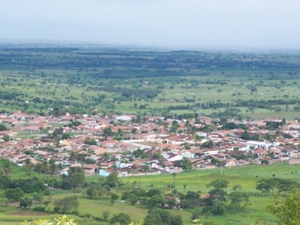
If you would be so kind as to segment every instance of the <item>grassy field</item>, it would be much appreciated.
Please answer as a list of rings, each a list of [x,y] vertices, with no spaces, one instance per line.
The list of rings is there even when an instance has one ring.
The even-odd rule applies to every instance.
[[[263,178],[272,178],[273,174],[279,178],[286,178],[291,179],[296,181],[300,181],[300,166],[291,166],[284,162],[282,163],[278,163],[273,165],[263,166],[256,165],[240,166],[228,168],[223,168],[196,170],[183,172],[176,175],[175,179],[176,185],[176,189],[183,191],[183,185],[187,185],[186,190],[203,190],[204,193],[207,190],[206,185],[211,181],[217,179],[224,179],[230,181],[229,189],[236,184],[239,184],[243,186],[244,190],[251,191],[255,191],[256,181]],[[152,186],[165,189],[168,185],[173,183],[173,176],[169,174],[161,174],[163,175],[135,176],[131,176],[124,178],[119,178],[125,183],[135,183],[140,186],[144,188],[148,188]],[[99,176],[90,176],[86,178],[89,182],[93,181],[96,182],[99,180]]]
[[[12,179],[18,179],[28,177],[28,178],[35,177],[40,178],[45,180],[46,179],[50,179],[55,178],[55,176],[44,174],[39,174],[35,172],[31,171],[30,171],[28,176],[27,173],[25,169],[21,167],[16,165],[16,164],[11,163],[11,172],[8,176]],[[1,159],[0,161],[0,169],[1,171],[3,166],[3,162]]]
[[[229,186],[226,191],[230,193],[232,189],[233,185],[240,184],[243,188],[242,190],[249,193],[251,205],[248,206],[245,211],[237,214],[226,213],[222,216],[212,216],[200,218],[202,222],[212,221],[222,225],[236,225],[240,224],[251,225],[258,221],[261,221],[268,224],[276,224],[276,219],[265,210],[269,200],[269,196],[261,193],[255,189],[256,181],[263,178],[272,178],[274,174],[277,178],[287,178],[299,182],[298,169],[300,174],[300,166],[290,166],[286,163],[273,164],[275,165],[263,166],[254,165],[219,169],[213,169],[201,170],[178,173],[175,178],[176,189],[181,192],[190,191],[200,191],[203,195],[210,190],[205,186],[211,181],[217,179],[223,179],[229,181]],[[89,215],[97,217],[101,217],[104,211],[109,211],[110,217],[115,214],[122,212],[130,215],[134,222],[143,219],[146,215],[148,210],[138,204],[135,206],[119,201],[112,206],[109,199],[103,200],[94,200],[85,198],[81,193],[74,193],[67,191],[59,191],[57,192],[51,192],[51,197],[45,197],[46,201],[50,199],[52,201],[70,195],[77,195],[79,198],[79,206],[78,211],[80,215],[86,215],[86,218],[77,218],[78,222],[85,224],[102,224],[89,219]],[[172,193],[168,186],[173,181],[173,177],[167,173],[163,175],[145,176],[120,178],[124,184],[133,184],[147,190],[151,187],[160,188],[164,194]],[[53,215],[41,214],[34,212],[25,210],[21,210],[13,206],[8,207],[0,207],[0,224],[14,225],[23,220],[37,218],[52,218],[58,215]],[[192,224],[191,215],[191,211],[187,210],[170,210],[170,213],[179,214],[182,216],[184,224],[188,225]],[[98,176],[87,177],[88,182],[100,180]],[[122,192],[120,187],[117,192],[120,196]],[[53,209],[53,204],[49,204],[49,209]],[[23,173],[16,171],[18,176]],[[183,189],[186,184],[186,190]]]

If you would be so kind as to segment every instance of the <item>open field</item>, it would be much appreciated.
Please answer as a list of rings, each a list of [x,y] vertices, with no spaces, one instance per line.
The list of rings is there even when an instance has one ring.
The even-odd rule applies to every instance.
[[[219,116],[240,116],[252,118],[281,117],[292,119],[299,116],[300,108],[300,93],[298,75],[300,71],[300,58],[296,55],[276,54],[230,53],[218,52],[156,52],[109,49],[50,48],[5,48],[0,46],[0,57],[2,61],[0,73],[0,110],[12,111],[18,109],[29,112],[48,113],[50,108],[58,108],[60,113],[68,112],[79,113],[91,113],[96,111],[102,113],[143,113],[149,115],[163,115],[176,116],[186,114],[193,116],[198,112],[201,92],[202,114],[214,117]]]
[[[228,168],[223,168],[196,170],[183,172],[177,174],[175,179],[176,183],[176,189],[183,191],[183,185],[187,185],[186,191],[191,190],[196,191],[200,190],[205,193],[208,189],[206,188],[206,184],[213,180],[218,179],[224,179],[230,181],[229,189],[236,184],[242,185],[245,191],[252,191],[256,192],[255,188],[257,179],[261,179],[266,178],[268,179],[273,177],[273,173],[277,178],[285,178],[290,179],[296,181],[300,181],[300,166],[291,166],[286,163],[279,163],[272,165],[265,166],[253,165],[243,166],[239,166]],[[125,183],[135,183],[143,188],[147,188],[151,185],[155,187],[164,189],[171,183],[173,183],[173,179],[172,175],[168,174],[161,174],[163,175],[135,176],[131,176],[124,178],[119,178]],[[90,176],[86,177],[87,181],[92,181],[97,182],[100,176]]]

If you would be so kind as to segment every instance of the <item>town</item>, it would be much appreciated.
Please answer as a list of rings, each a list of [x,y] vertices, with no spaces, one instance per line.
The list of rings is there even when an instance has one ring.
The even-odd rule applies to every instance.
[[[67,114],[60,117],[31,115],[18,111],[11,114],[5,113],[0,114],[0,157],[24,167],[31,165],[30,169],[40,173],[44,170],[38,165],[48,161],[53,161],[52,175],[68,175],[69,168],[78,167],[83,170],[86,176],[99,174],[97,175],[106,177],[115,171],[121,177],[147,175],[166,173],[178,173],[184,170],[197,170],[224,167],[244,166],[250,164],[267,165],[285,161],[288,161],[290,165],[300,164],[300,156],[298,152],[300,123],[296,120],[290,121],[283,119],[246,120],[239,121],[232,119],[214,119],[205,117],[188,119],[182,119],[144,116],[140,115],[86,115],[73,115]]]

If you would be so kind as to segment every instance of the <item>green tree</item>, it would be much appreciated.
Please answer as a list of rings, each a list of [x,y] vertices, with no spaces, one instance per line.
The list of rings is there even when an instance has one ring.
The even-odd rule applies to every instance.
[[[107,196],[108,192],[107,188],[104,187],[99,184],[93,184],[95,185],[90,185],[90,186],[87,190],[86,192],[88,197],[92,199],[98,198],[101,199]]]
[[[78,208],[79,204],[77,197],[78,196],[67,196],[67,197],[60,199],[56,200],[54,203],[54,210],[57,212],[68,213],[72,211],[70,210],[74,210]]]
[[[2,169],[5,175],[7,176],[12,172],[11,163],[9,160],[3,160]]]
[[[111,205],[112,205],[116,202],[119,197],[117,194],[113,193],[111,196]]]
[[[175,179],[177,175],[174,171],[172,174],[173,180],[173,188],[175,188]]]
[[[68,176],[65,177],[62,182],[62,188],[65,189],[72,189],[78,187],[83,187],[85,183],[85,178],[84,171],[79,167],[70,167],[69,171]]]
[[[34,165],[32,164],[30,158],[27,158],[25,161],[25,166],[24,167],[26,170],[26,176],[29,176],[30,175],[30,171],[31,171]]]
[[[111,188],[116,187],[119,183],[118,177],[118,173],[114,172],[110,174],[109,175],[106,179],[104,183],[104,185],[107,185],[111,187]]]
[[[278,220],[278,224],[283,225],[299,225],[300,223],[300,200],[299,202],[300,196],[300,189],[295,189],[292,191],[285,197],[279,194],[273,195],[267,208],[267,210],[277,217],[279,221]]]
[[[20,206],[21,208],[25,208],[24,209],[29,207],[32,206],[32,199],[28,197],[23,197],[20,201],[19,207]]]
[[[245,131],[241,134],[240,138],[244,140],[250,140],[251,137],[250,136],[247,130]]]
[[[5,175],[0,174],[0,189],[5,189],[9,187],[11,183],[11,181],[9,177],[7,176],[3,176]]]
[[[110,127],[105,127],[103,130],[103,134],[107,139],[108,136],[112,136],[113,134],[113,133]]]
[[[137,203],[138,199],[138,197],[134,194],[130,194],[128,197],[128,199],[131,204],[131,205],[135,205]]]
[[[4,124],[0,124],[0,131],[10,130],[4,125]]]
[[[37,163],[34,167],[33,170],[39,174],[43,172],[43,165],[41,163]]]
[[[133,127],[135,128],[132,128],[131,133],[134,134],[137,132],[137,128]]]
[[[256,182],[256,189],[263,192],[264,193],[270,193],[268,192],[272,191],[272,194],[274,189],[276,184],[275,183],[273,179],[260,179],[260,180]]]
[[[96,140],[89,137],[86,137],[84,143],[88,145],[97,145],[97,144]]]
[[[52,159],[50,160],[49,161],[49,173],[52,175],[56,175],[58,171],[58,169],[57,165],[56,165],[54,160]]]
[[[25,194],[21,188],[19,187],[16,188],[6,189],[4,193],[7,199],[11,200],[12,201],[19,201],[23,198]]]
[[[110,212],[108,211],[103,211],[102,215],[104,220],[107,221],[109,217]]]
[[[247,193],[243,192],[233,191],[235,192],[231,192],[228,196],[229,200],[231,201],[229,207],[230,211],[235,212],[239,212],[245,209],[246,206],[250,204],[249,197],[249,195]]]
[[[9,135],[4,135],[3,140],[6,142],[8,142],[10,139]]]
[[[227,188],[227,187],[229,183],[228,181],[224,180],[216,179],[218,180],[214,180],[207,184],[206,186],[208,187],[212,187],[216,189],[223,189]]]
[[[210,140],[205,142],[202,144],[203,149],[204,148],[213,148],[214,145],[212,141]]]
[[[131,221],[131,217],[127,214],[123,213],[118,213],[120,214],[114,215],[112,216],[110,220],[110,224],[113,225],[111,224],[115,224],[119,223],[121,225],[129,225]]]
[[[158,207],[165,203],[165,200],[163,196],[159,195],[155,195],[153,196],[148,200],[146,204],[149,209],[157,208]]]
[[[154,209],[150,210],[145,218],[145,220],[144,225],[182,225],[182,219],[180,215],[173,215],[169,212],[165,210],[157,209]]]

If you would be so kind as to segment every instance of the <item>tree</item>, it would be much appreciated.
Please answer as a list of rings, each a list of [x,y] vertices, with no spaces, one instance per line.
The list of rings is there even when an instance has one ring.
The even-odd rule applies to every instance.
[[[240,138],[244,140],[250,140],[251,137],[250,136],[247,130],[245,131],[241,134]]]
[[[0,131],[10,130],[5,126],[6,125],[0,124],[0,125]]]
[[[226,200],[227,192],[222,189],[213,189],[209,191],[209,194],[212,199],[216,201],[225,202]]]
[[[215,180],[211,181],[208,185],[207,183],[207,187],[214,187],[216,189],[223,189],[227,188],[227,187],[229,183],[228,181],[224,180],[216,179],[218,180]]]
[[[261,191],[264,193],[270,193],[270,192],[274,193],[274,191],[276,188],[278,192],[286,192],[290,191],[294,188],[299,187],[299,183],[291,180],[290,179],[278,178],[271,178],[269,179],[262,179],[257,181],[256,185],[256,189]]]
[[[184,208],[195,208],[200,206],[201,205],[201,201],[200,196],[198,192],[190,191],[188,191],[185,195],[181,197],[182,201],[181,206]]]
[[[9,187],[11,182],[10,178],[7,176],[3,176],[5,175],[0,174],[0,189],[5,189]]]
[[[137,203],[138,199],[138,197],[134,194],[133,193],[129,195],[128,198],[129,202],[133,205],[135,205]]]
[[[65,177],[62,182],[62,188],[65,189],[70,189],[78,187],[80,187],[84,186],[85,182],[85,177],[84,172],[81,168],[77,167],[70,167],[70,169],[68,174],[69,175]]]
[[[112,136],[113,134],[113,133],[110,127],[105,127],[103,130],[103,134],[105,137],[106,139],[108,136]]]
[[[56,175],[58,169],[57,165],[56,165],[54,160],[52,158],[49,162],[49,173],[52,175]]]
[[[27,158],[25,161],[25,166],[24,167],[26,170],[26,176],[29,176],[30,175],[30,171],[33,167],[34,166],[31,162],[30,158]]]
[[[173,181],[173,188],[175,188],[175,179],[177,174],[174,172],[172,173]]]
[[[41,163],[37,163],[34,167],[33,170],[39,174],[42,172],[43,172],[43,165]]]
[[[238,212],[242,211],[250,202],[249,201],[249,195],[247,193],[243,192],[234,191],[229,194],[228,197],[230,200],[231,201],[229,207],[230,211],[235,212],[235,213]]]
[[[110,224],[112,225],[113,224],[119,223],[121,225],[129,225],[131,221],[131,217],[127,214],[123,213],[118,213],[120,214],[115,215],[114,214],[110,220]]]
[[[269,193],[271,191],[273,192],[274,187],[274,183],[273,180],[265,179],[260,179],[260,180],[256,182],[256,189],[264,193]]]
[[[183,187],[184,187],[184,191],[186,191],[187,184],[184,184]]]
[[[102,215],[104,220],[107,221],[110,213],[108,212],[110,211],[103,211]]]
[[[12,201],[19,201],[23,198],[25,194],[21,188],[19,187],[15,188],[13,188],[5,190],[4,195],[5,193],[6,198]]]
[[[277,217],[280,225],[296,225],[300,224],[300,200],[299,202],[300,196],[300,189],[294,189],[285,197],[279,194],[274,195],[271,200],[268,206],[267,205],[267,210]]]
[[[104,187],[99,184],[93,184],[95,185],[90,185],[86,192],[88,197],[92,199],[93,199],[97,198],[102,199],[102,198],[107,196],[108,192],[107,188]]]
[[[75,209],[78,208],[79,204],[77,197],[78,196],[68,196],[62,199],[59,199],[54,202],[55,207],[54,208],[55,211],[58,212],[66,213],[70,212]]]
[[[113,193],[111,196],[111,205],[113,205],[119,197],[117,194]]]
[[[182,219],[180,215],[171,215],[170,212],[164,210],[158,209],[154,209],[150,210],[145,218],[145,220],[144,225],[182,225]]]
[[[214,180],[207,184],[207,187],[212,187],[214,188],[209,191],[209,197],[205,199],[206,203],[213,206],[207,208],[203,208],[204,212],[210,212],[215,215],[222,215],[224,212],[224,203],[226,200],[227,193],[224,189],[228,187],[229,182],[225,180],[216,179],[218,180]]]
[[[19,204],[21,208],[27,209],[25,208],[32,206],[32,199],[28,197],[24,197],[20,200],[20,204]]]
[[[210,139],[209,141],[204,142],[202,145],[203,148],[212,148],[214,144],[213,143]]]
[[[6,142],[8,142],[10,139],[9,135],[4,135],[3,140]]]
[[[111,188],[116,187],[119,183],[118,177],[118,173],[114,172],[110,174],[109,175],[106,179],[104,183],[104,185],[107,185],[111,187]]]
[[[3,163],[2,168],[5,175],[8,176],[12,171],[11,166],[11,162],[8,160],[4,160]]]
[[[131,133],[134,134],[135,134],[137,130],[138,129],[134,127],[133,129],[132,127]]]
[[[222,215],[223,215],[225,211],[225,209],[224,204],[218,203],[214,205],[213,205],[211,209],[211,213],[214,215],[219,215],[217,216]]]
[[[97,145],[97,144],[96,140],[88,137],[86,137],[84,143],[88,145]]]
[[[146,204],[149,209],[157,208],[158,207],[165,203],[165,198],[164,200],[163,196],[159,195],[155,195],[153,196],[148,200]]]

